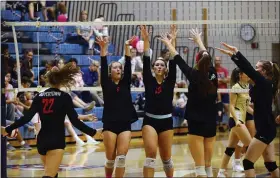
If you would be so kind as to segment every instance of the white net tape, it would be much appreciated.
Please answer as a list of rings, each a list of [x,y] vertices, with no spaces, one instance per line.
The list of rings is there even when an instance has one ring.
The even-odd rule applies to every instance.
[[[187,27],[182,25],[191,25],[191,27],[201,26],[203,24],[208,24],[210,28],[207,30],[211,33],[214,30],[216,35],[216,28],[221,28],[223,30],[228,31],[230,35],[235,34],[237,30],[241,27],[237,25],[248,24],[256,24],[256,26],[259,26],[259,33],[262,33],[262,35],[279,35],[279,30],[270,31],[270,23],[275,28],[279,27],[279,19],[275,19],[271,20],[267,19],[256,19],[252,20],[199,20],[177,21],[117,21],[95,22],[38,22],[5,22],[5,26],[12,26],[13,33],[14,37],[16,58],[18,67],[18,72],[20,75],[19,66],[19,55],[16,35],[15,28],[17,26],[31,26],[40,27],[47,26],[51,27],[60,26],[69,26],[88,25],[92,26],[96,25],[119,26],[135,26],[140,24],[145,25],[151,25],[156,26],[160,30],[168,31],[168,26],[172,24],[177,24],[179,30],[183,31],[187,31],[190,26]],[[40,92],[46,89],[39,86],[36,88],[23,88],[20,84],[20,76],[18,82],[19,89],[14,89],[15,92],[24,91],[36,91]],[[70,90],[77,91],[102,91],[101,87],[74,87]],[[218,89],[218,93],[246,93],[249,91],[247,90]],[[143,92],[145,88],[131,88],[131,92]],[[186,92],[189,90],[186,88],[175,88],[174,91],[177,92]],[[39,55],[39,37],[37,36],[38,42],[38,57]],[[39,60],[38,62],[38,74],[39,72]],[[40,34],[37,31],[37,35]],[[217,35],[221,35],[223,33]],[[217,25],[219,26],[212,26]]]

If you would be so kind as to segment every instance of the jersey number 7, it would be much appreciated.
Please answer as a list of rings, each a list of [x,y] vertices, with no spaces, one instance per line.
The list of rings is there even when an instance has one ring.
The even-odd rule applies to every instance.
[[[52,107],[54,102],[54,98],[46,98],[42,100],[43,105],[44,105],[43,109],[43,113],[46,114],[53,113]]]

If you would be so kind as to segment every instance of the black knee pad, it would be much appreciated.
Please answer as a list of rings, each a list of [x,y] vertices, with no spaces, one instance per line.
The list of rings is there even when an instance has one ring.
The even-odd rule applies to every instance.
[[[278,167],[276,163],[277,162],[264,162],[265,166],[269,172],[271,172],[275,171]]]
[[[254,169],[254,163],[248,160],[249,159],[244,159],[243,162],[244,170],[247,170]]]
[[[232,156],[235,151],[235,148],[233,148],[227,147],[225,151],[225,154],[229,156],[230,158]]]

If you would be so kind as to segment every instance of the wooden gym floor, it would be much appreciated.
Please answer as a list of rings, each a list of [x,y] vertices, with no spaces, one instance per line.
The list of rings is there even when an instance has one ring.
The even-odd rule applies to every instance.
[[[59,177],[104,177],[104,168],[105,156],[103,143],[98,144],[100,145],[94,146],[88,145],[84,147],[78,147],[74,144],[69,144],[65,150],[65,153],[59,173]],[[17,149],[16,151],[7,153],[7,161],[8,165],[7,167],[8,177],[41,177],[43,174],[43,169],[40,158],[35,147],[30,151],[24,151]],[[194,162],[192,158],[186,142],[186,135],[182,135],[180,136],[175,136],[173,141],[172,154],[175,170],[174,177],[195,177]],[[143,148],[143,143],[142,138],[134,138],[131,142],[131,147],[127,156],[125,177],[142,177],[142,170],[145,157],[145,152]],[[228,132],[223,133],[217,132],[217,140],[215,146],[215,150],[212,161],[214,176],[216,176],[225,149],[227,144]],[[158,154],[156,164],[155,177],[165,177],[161,161]],[[257,174],[263,174],[267,172],[264,166],[262,157],[260,158],[255,165]],[[277,137],[274,141],[277,163],[279,166],[279,131],[279,127]],[[244,177],[244,173],[231,172],[231,160],[228,169],[229,177]]]

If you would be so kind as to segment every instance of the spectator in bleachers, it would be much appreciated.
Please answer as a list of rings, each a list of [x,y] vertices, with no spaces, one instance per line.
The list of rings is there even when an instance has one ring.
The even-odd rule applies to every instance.
[[[27,2],[23,1],[6,1],[6,9],[10,9],[12,11],[16,10],[21,11],[21,22],[24,18],[24,14],[25,15],[27,11],[27,7],[26,6]]]
[[[161,57],[164,59],[162,60],[169,61],[170,55],[170,53],[168,49],[163,49],[160,54],[160,58]]]
[[[5,76],[5,86],[6,92],[5,90],[6,108],[6,125],[8,125],[12,124],[15,120],[15,110],[16,112],[15,104],[17,104],[17,102],[14,95],[14,91],[9,91],[13,89],[13,87],[9,82],[10,78],[9,75],[11,74],[7,73]],[[31,150],[32,149],[22,138],[21,134],[19,132],[16,138],[17,138],[18,142],[19,141],[21,145],[21,149],[27,150]],[[8,141],[7,143],[7,150],[10,151],[14,151],[15,149]]]
[[[66,10],[65,1],[47,1],[46,4],[46,11],[43,11],[47,13],[43,14],[45,19],[45,21],[55,21],[57,20],[59,15],[62,14],[65,18],[67,22],[67,17]]]
[[[187,126],[187,121],[188,120],[184,119],[186,105],[187,103],[187,98],[186,93],[178,92],[174,92],[173,101],[173,116],[175,116],[182,120],[182,125]],[[185,81],[181,81],[176,83],[175,88],[187,88],[187,83]]]
[[[107,37],[109,36],[108,31],[108,26],[99,25],[97,26],[93,26],[94,33],[95,37]],[[105,21],[105,19],[103,15],[99,15],[94,21],[95,22],[101,22]]]
[[[14,88],[17,88],[18,86],[17,80],[18,78],[17,66],[17,62],[15,60],[13,63],[13,67],[11,71],[10,70],[11,76],[11,82],[10,82]],[[22,66],[22,61],[20,61],[20,69]]]
[[[140,56],[137,56],[137,50],[136,48],[132,48],[130,49],[131,55],[131,68],[132,74],[137,74],[142,72],[143,70],[143,64],[142,60]],[[125,58],[124,56],[117,62],[120,62],[123,66],[125,63]]]
[[[32,0],[29,0],[28,4],[27,2],[29,14],[30,20],[36,21],[37,19],[37,17],[36,19],[34,15],[35,11],[35,6],[36,8],[37,13],[38,11],[42,10],[42,13],[44,17],[45,22],[46,21],[48,20],[47,16],[46,1],[47,0],[40,0],[36,1]]]
[[[228,84],[230,80],[229,77],[228,70],[221,65],[222,61],[222,58],[218,56],[216,57],[215,58],[215,67],[218,77],[218,88],[221,89],[226,89],[228,88]],[[227,93],[218,93],[219,96],[219,94],[221,95],[221,99],[224,106],[225,112],[228,116],[229,114],[229,94]]]
[[[84,82],[87,86],[98,86],[100,85],[99,74],[99,62],[94,60],[93,60],[88,68],[83,68],[82,70],[83,74],[83,78]]]
[[[46,79],[45,77],[46,73],[50,71],[54,65],[54,61],[53,60],[49,60],[49,61],[42,62],[45,63],[45,68],[40,70],[39,74],[40,78],[40,82],[39,80],[41,86],[45,87],[46,83],[45,79]]]
[[[68,21],[68,16],[66,7],[65,2],[66,1],[60,1],[59,3],[58,1],[56,13],[57,15],[57,21],[60,22],[64,22]]]
[[[13,69],[13,65],[14,59],[10,56],[8,48],[8,45],[2,44],[1,45],[1,51],[2,49],[1,59],[5,60],[4,61],[4,68],[5,72],[9,72]]]
[[[89,86],[87,87],[94,86],[100,86],[100,79],[99,62],[94,60],[93,60],[88,68],[84,68],[82,71],[83,75],[82,75],[85,85],[83,86]],[[98,94],[96,91],[90,91],[92,98],[96,103],[97,106],[102,106],[104,105],[104,101],[103,100]]]
[[[81,44],[85,44],[89,46],[89,51],[90,49],[92,56],[93,54],[93,46],[94,42],[93,31],[93,27],[89,25],[78,25],[76,29],[77,33],[79,36],[79,43]],[[88,22],[88,12],[84,10],[80,12],[80,21],[78,22]]]
[[[21,59],[22,63],[21,70],[21,76],[25,73],[27,73],[31,71],[33,66],[33,52],[30,48],[29,50],[25,50],[24,55]]]

